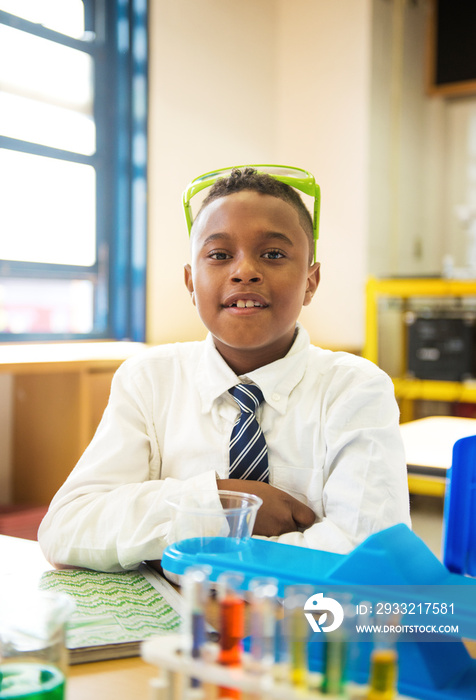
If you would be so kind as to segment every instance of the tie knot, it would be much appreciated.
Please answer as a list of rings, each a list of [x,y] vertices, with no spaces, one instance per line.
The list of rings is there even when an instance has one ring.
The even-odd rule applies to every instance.
[[[263,393],[258,386],[249,384],[239,384],[229,389],[229,393],[233,396],[239,407],[242,412],[254,413],[264,399]]]

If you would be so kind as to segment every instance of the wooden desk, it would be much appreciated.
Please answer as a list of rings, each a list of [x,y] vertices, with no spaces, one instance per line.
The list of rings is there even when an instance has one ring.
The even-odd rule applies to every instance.
[[[105,661],[78,665],[70,667],[67,682],[66,700],[130,700],[141,699],[146,700],[149,696],[149,681],[157,675],[157,669],[153,666],[144,662],[141,658],[136,657],[121,660]]]
[[[122,342],[92,342],[28,344],[0,344],[0,373],[13,375],[12,500],[14,504],[47,505],[74,466],[94,434],[108,400],[112,376],[122,361],[146,347],[140,343]]]
[[[435,416],[408,422],[400,425],[406,456],[410,492],[428,495],[444,496],[446,483],[446,472],[451,467],[453,446],[457,440],[476,434],[476,419],[441,416]]]

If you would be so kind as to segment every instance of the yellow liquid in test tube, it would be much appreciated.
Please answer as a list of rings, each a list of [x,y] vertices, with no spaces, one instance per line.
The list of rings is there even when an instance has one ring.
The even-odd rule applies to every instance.
[[[375,649],[372,654],[371,659],[371,669],[369,687],[369,691],[367,697],[368,700],[393,700],[396,693],[397,671],[397,652],[393,649]]]

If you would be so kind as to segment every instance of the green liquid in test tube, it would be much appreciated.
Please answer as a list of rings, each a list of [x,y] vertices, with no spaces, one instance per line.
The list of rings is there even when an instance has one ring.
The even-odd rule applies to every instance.
[[[340,695],[344,692],[345,684],[345,677],[347,650],[347,645],[345,636],[339,629],[333,632],[325,633],[324,646],[324,675],[322,685],[322,692],[325,694]]]

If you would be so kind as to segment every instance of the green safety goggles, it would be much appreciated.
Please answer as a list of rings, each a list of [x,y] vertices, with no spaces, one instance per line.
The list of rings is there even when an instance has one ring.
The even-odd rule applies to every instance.
[[[190,236],[194,218],[192,214],[191,201],[193,197],[206,188],[212,186],[218,179],[229,177],[234,169],[242,169],[248,167],[255,169],[258,173],[265,173],[303,193],[314,198],[313,215],[313,236],[315,249],[319,233],[320,197],[320,187],[315,181],[314,176],[309,172],[299,168],[277,165],[242,165],[217,170],[201,175],[190,182],[183,194],[183,203],[188,230]]]

